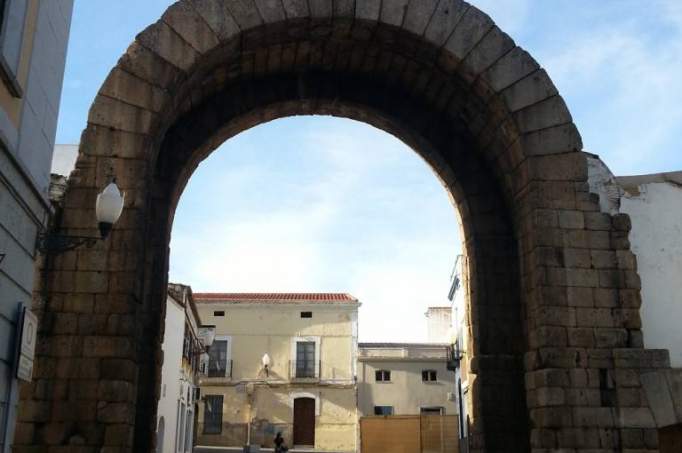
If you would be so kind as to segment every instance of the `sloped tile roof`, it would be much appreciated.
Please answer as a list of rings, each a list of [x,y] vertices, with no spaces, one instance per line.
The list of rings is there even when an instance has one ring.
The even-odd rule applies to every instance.
[[[336,303],[340,302],[357,303],[357,299],[349,294],[345,293],[193,293],[194,300],[198,303],[217,302],[251,303],[266,302],[304,302],[327,303]]]

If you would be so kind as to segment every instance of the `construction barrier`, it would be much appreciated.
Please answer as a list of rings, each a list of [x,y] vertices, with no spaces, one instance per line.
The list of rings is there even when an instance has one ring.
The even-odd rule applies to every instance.
[[[360,423],[362,453],[459,453],[458,426],[458,417],[454,415],[407,415],[405,416],[373,416],[361,418]]]

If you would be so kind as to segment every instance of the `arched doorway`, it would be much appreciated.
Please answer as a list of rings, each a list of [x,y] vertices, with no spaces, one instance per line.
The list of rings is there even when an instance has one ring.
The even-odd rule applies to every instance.
[[[587,165],[579,136],[566,107],[546,73],[481,11],[460,0],[282,0],[182,0],[171,6],[159,21],[142,32],[110,73],[93,104],[80,147],[78,162],[65,198],[61,227],[73,233],[96,235],[93,207],[96,194],[114,175],[126,195],[126,207],[109,240],[90,251],[72,251],[53,261],[34,388],[24,393],[23,408],[48,407],[44,415],[23,418],[36,429],[24,445],[69,444],[69,434],[77,430],[89,446],[127,451],[153,450],[160,365],[161,323],[168,268],[168,245],[175,207],[185,184],[200,161],[226,139],[254,125],[290,115],[327,114],[362,120],[397,136],[424,158],[444,185],[460,215],[466,257],[471,342],[466,360],[472,377],[467,411],[472,452],[523,451],[562,448],[615,450],[622,430],[646,430],[635,418],[637,410],[647,410],[645,400],[622,407],[617,398],[599,396],[620,386],[615,371],[664,363],[641,348],[638,318],[639,288],[637,272],[619,254],[629,255],[627,218],[603,214],[587,183]],[[67,379],[71,385],[94,385],[98,390],[88,399],[39,390]],[[62,325],[66,318],[84,319],[75,330]]]

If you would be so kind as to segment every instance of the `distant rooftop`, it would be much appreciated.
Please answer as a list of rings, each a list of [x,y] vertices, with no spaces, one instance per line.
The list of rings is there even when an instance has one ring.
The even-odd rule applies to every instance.
[[[414,343],[380,342],[361,342],[357,344],[359,348],[398,348],[421,347],[419,348],[447,347],[450,345],[446,343]]]
[[[323,304],[326,303],[358,303],[357,299],[349,294],[345,293],[193,293],[194,299],[196,303],[219,302],[246,303],[281,302],[311,302]]]

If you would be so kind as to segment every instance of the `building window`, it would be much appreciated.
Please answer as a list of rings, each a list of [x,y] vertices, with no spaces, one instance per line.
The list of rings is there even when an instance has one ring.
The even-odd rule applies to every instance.
[[[421,415],[445,415],[445,411],[444,407],[436,406],[434,407],[422,407],[420,410]]]
[[[203,432],[206,434],[220,434],[222,430],[223,402],[223,395],[206,395],[204,401],[205,401],[204,410],[204,428]]]
[[[436,382],[437,380],[437,371],[435,370],[423,370],[422,373],[422,381],[425,382]]]
[[[216,339],[210,347],[209,350],[209,356],[208,377],[224,377],[229,376],[227,367],[228,365],[227,355],[228,345],[228,339],[220,340]]]
[[[295,376],[298,378],[315,378],[315,341],[300,341],[296,343],[296,371]]]
[[[388,370],[379,370],[375,371],[375,381],[378,382],[390,382],[391,380],[391,372]]]
[[[382,416],[386,416],[393,415],[393,407],[391,406],[374,406],[374,415]]]
[[[0,0],[0,74],[10,92],[16,97],[22,97],[22,89],[17,79],[17,75],[20,63],[23,44],[23,37],[25,21],[28,3],[26,0]]]
[[[224,311],[214,311],[213,314],[214,317],[224,317],[225,313]]]
[[[310,311],[302,311],[304,312],[300,312],[300,317],[303,318],[312,318],[312,312]]]

